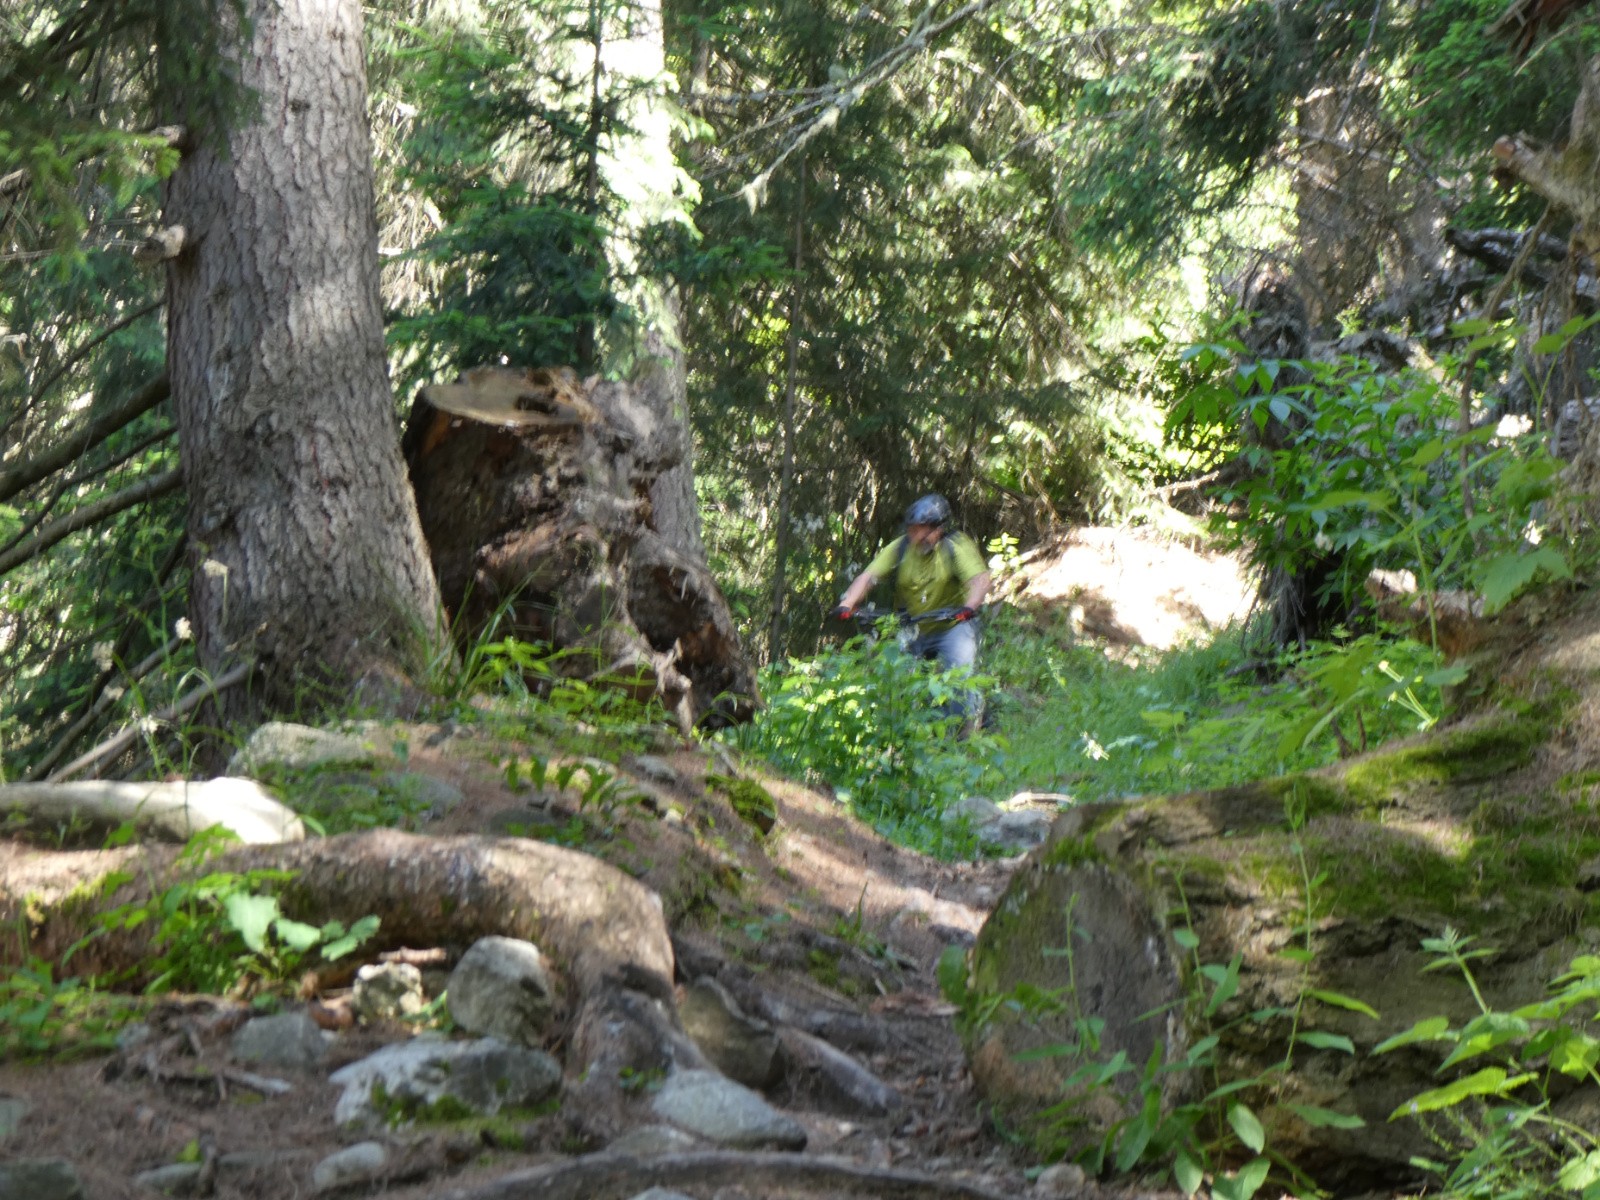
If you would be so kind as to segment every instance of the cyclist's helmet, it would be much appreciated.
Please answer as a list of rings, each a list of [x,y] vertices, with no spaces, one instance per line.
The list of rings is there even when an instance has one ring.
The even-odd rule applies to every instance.
[[[951,519],[951,508],[945,498],[937,494],[929,494],[918,499],[908,508],[905,519],[906,525],[925,525],[942,527]]]

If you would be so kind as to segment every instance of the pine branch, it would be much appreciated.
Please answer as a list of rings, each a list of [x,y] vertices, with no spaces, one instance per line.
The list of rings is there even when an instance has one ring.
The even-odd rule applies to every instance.
[[[29,401],[30,408],[39,403],[54,384],[89,352],[132,323],[162,308],[166,302],[162,299],[154,301],[119,320],[70,353],[34,392]]]
[[[169,397],[170,389],[168,377],[163,374],[108,411],[89,420],[86,424],[59,443],[25,462],[0,472],[0,503],[4,503],[23,490],[68,465],[85,451],[121,429]]]
[[[77,531],[92,526],[109,517],[180,488],[183,482],[181,469],[176,468],[167,472],[147,478],[129,488],[82,507],[42,528],[31,538],[0,556],[0,576],[31,560]]]
[[[190,711],[201,703],[222,691],[246,681],[255,670],[253,661],[235,666],[214,681],[209,681],[165,708],[135,721],[116,734],[49,776],[50,782],[58,782],[69,778],[126,748],[149,726],[168,722]]]

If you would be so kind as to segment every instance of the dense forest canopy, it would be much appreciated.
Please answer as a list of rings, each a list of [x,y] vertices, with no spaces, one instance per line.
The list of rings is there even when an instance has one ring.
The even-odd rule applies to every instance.
[[[1533,334],[1457,353],[1468,424],[1518,408],[1543,431],[1585,379],[1582,332],[1561,341],[1567,393],[1527,396],[1537,339],[1587,314],[1585,260],[1563,249],[1579,217],[1492,164],[1495,139],[1523,134],[1532,146],[1584,138],[1573,112],[1600,29],[1582,9],[1557,28],[1510,29],[1501,0],[1380,3],[950,2],[911,9],[869,4],[772,4],[378,0],[364,13],[372,169],[393,412],[404,412],[417,388],[486,362],[626,376],[663,343],[685,372],[701,523],[710,561],[758,657],[810,649],[820,613],[920,493],[944,491],[973,535],[1029,541],[1056,522],[1131,518],[1183,525],[1217,482],[1268,451],[1241,433],[1271,431],[1248,386],[1207,409],[1194,396],[1228,354],[1185,358],[1187,344],[1231,345],[1224,325],[1239,308],[1259,312],[1262,281],[1287,280],[1301,357],[1342,334],[1384,329],[1448,356],[1453,322],[1511,317]],[[48,772],[110,725],[161,712],[222,661],[192,635],[208,562],[186,508],[168,340],[171,204],[186,156],[221,152],[265,100],[238,55],[262,13],[246,0],[84,0],[0,7],[0,597],[0,774]],[[1371,536],[1319,526],[1264,536],[1295,495],[1260,504],[1240,496],[1267,561],[1295,573],[1321,536],[1342,552]],[[1516,235],[1536,225],[1556,242],[1555,258],[1516,256]],[[1425,419],[1454,420],[1455,383],[1441,383]],[[152,731],[147,744],[157,763],[185,751]],[[1498,261],[1472,234],[1505,233]]]

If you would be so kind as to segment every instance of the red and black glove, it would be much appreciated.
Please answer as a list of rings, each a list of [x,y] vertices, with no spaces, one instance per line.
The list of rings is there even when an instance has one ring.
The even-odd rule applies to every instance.
[[[970,621],[976,618],[978,614],[976,610],[969,606],[964,606],[957,610],[952,619],[958,623]]]
[[[851,620],[855,612],[855,608],[841,603],[830,610],[829,614],[830,618],[845,621]]]

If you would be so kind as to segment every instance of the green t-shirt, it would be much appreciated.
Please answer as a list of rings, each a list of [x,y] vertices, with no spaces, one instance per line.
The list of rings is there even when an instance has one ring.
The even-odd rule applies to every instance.
[[[899,564],[893,604],[913,616],[938,608],[963,606],[970,581],[988,569],[975,542],[966,534],[954,533],[945,536],[927,552],[922,552],[914,545],[908,545]],[[902,537],[885,546],[868,566],[867,571],[879,581],[894,578]]]

